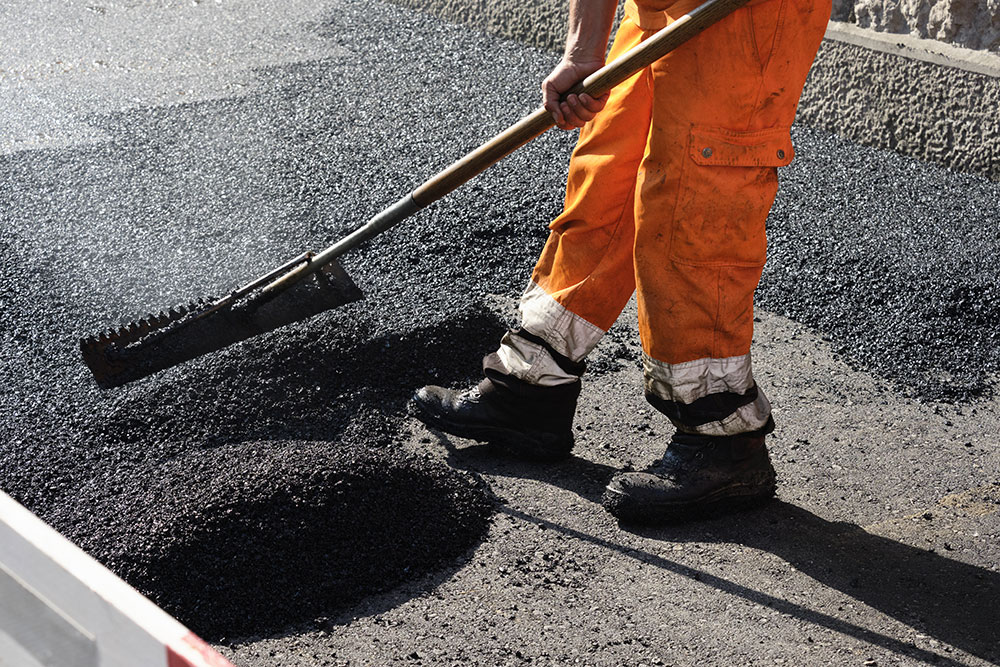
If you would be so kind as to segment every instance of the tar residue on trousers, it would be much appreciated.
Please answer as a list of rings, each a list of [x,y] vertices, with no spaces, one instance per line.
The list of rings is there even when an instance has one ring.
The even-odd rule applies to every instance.
[[[495,294],[514,298],[523,288],[562,198],[573,134],[546,134],[449,197],[343,259],[367,298],[111,392],[99,393],[79,359],[77,336],[206,294],[221,294],[304,250],[330,243],[535,105],[537,84],[553,64],[553,56],[374,2],[332,15],[316,34],[351,55],[255,69],[247,93],[225,99],[122,111],[118,89],[86,123],[108,140],[0,155],[0,383],[0,487],[107,563],[148,588],[168,587],[197,632],[216,602],[198,596],[197,564],[170,571],[183,553],[211,548],[200,526],[212,526],[236,546],[264,528],[274,549],[291,547],[292,525],[317,508],[333,505],[333,487],[308,481],[311,470],[347,473],[370,450],[384,450],[396,466],[411,466],[397,450],[409,427],[403,408],[411,390],[429,382],[456,386],[477,380],[481,356],[494,349],[504,327],[485,305]],[[1000,185],[837,139],[826,133],[794,128],[797,159],[782,171],[778,201],[769,221],[770,258],[758,295],[759,305],[807,324],[829,338],[847,360],[920,397],[958,399],[987,393],[1000,365],[997,331]],[[438,533],[435,549],[409,561],[406,540],[417,526],[396,525],[402,575],[449,567],[479,539],[485,507],[469,501],[439,510],[465,516],[469,531]],[[349,594],[320,611],[291,617],[295,605],[264,600],[211,630],[259,621],[266,627],[342,612]],[[301,573],[261,569],[284,561],[252,560],[243,582],[257,572],[291,583]],[[356,594],[380,589],[400,579],[374,572],[357,580]],[[465,483],[442,473],[424,501],[435,507],[445,490]],[[302,514],[289,515],[288,494],[303,494]],[[88,72],[83,109],[100,93]],[[250,471],[255,457],[276,471],[271,477]],[[297,581],[302,590],[321,585],[326,573],[311,571],[319,579]],[[393,556],[381,547],[351,563]],[[309,552],[317,536],[306,531],[302,548]],[[226,516],[226,498],[239,505]]]

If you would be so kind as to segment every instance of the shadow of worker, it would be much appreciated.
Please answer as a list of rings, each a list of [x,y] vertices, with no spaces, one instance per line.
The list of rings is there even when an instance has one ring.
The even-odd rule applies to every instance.
[[[1000,573],[948,558],[925,549],[917,548],[873,534],[852,523],[828,521],[800,507],[777,500],[750,515],[735,516],[712,522],[634,531],[646,537],[668,541],[714,541],[736,543],[773,553],[801,572],[933,638],[991,662],[1000,661]],[[924,658],[932,657],[913,646],[790,603],[787,612],[852,635],[860,639],[894,651]]]
[[[991,662],[1000,663],[1000,573],[968,564],[867,532],[853,523],[828,521],[803,508],[778,500],[761,508],[712,520],[645,528],[622,523],[621,528],[646,538],[670,542],[713,542],[739,544],[775,554],[806,575],[865,604],[932,638]],[[707,586],[767,606],[775,610],[920,661],[944,665],[960,665],[966,663],[810,607],[644,551],[547,521],[505,506],[500,511],[628,555],[647,564],[693,578]],[[545,465],[499,457],[486,446],[457,447],[448,435],[433,430],[448,452],[448,463],[456,468],[492,475],[532,479],[569,490],[592,502],[598,502],[606,480],[615,472],[614,468],[575,457]]]

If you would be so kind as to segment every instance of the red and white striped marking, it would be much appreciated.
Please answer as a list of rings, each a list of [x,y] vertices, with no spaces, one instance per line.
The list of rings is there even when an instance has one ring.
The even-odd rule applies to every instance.
[[[0,667],[208,667],[234,667],[231,663],[176,620],[5,494],[0,491]]]

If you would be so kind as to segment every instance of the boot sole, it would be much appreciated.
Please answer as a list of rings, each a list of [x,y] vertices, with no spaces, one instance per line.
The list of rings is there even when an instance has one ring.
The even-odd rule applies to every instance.
[[[626,493],[607,487],[602,497],[602,504],[607,511],[624,523],[649,525],[675,523],[716,517],[756,508],[768,503],[774,498],[777,484],[773,483],[763,488],[740,485],[732,485],[697,498],[674,502],[654,503],[637,501]]]
[[[568,438],[548,437],[539,438],[523,431],[483,425],[473,426],[452,421],[414,398],[409,402],[410,414],[428,426],[456,436],[484,443],[493,448],[516,457],[538,461],[555,461],[569,457],[573,445],[572,435]]]

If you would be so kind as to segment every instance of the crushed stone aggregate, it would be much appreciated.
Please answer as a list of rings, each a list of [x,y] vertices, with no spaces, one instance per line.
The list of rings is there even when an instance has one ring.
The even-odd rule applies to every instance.
[[[445,200],[345,258],[344,265],[368,298],[114,391],[98,392],[78,357],[76,337],[199,296],[219,294],[304,250],[331,242],[534,106],[538,84],[554,57],[388,5],[350,1],[314,28],[323,41],[349,55],[257,68],[251,91],[225,99],[91,114],[86,119],[101,141],[0,155],[0,287],[0,415],[0,486],[204,634],[274,633],[326,614],[410,577],[449,567],[480,539],[492,510],[486,494],[457,472],[404,457],[395,446],[411,389],[428,382],[460,385],[476,378],[480,356],[494,345],[506,322],[487,305],[492,295],[515,295],[523,286],[559,205],[573,135],[549,133]],[[770,224],[770,260],[758,294],[760,306],[808,324],[828,336],[850,363],[892,380],[900,390],[928,400],[964,401],[989,393],[1000,365],[997,341],[1000,184],[845,142],[825,133],[795,127],[796,161],[786,170]],[[226,583],[179,576],[178,566],[190,552],[206,557],[210,577],[256,526],[281,553],[317,554],[323,544],[318,533],[291,530],[303,519],[346,536],[342,546],[356,549],[348,592],[329,594],[327,570],[247,552],[236,583],[266,578],[288,583],[301,597],[278,598],[241,612],[228,607]],[[375,506],[340,504],[330,480],[353,479],[371,493],[385,470],[394,473]],[[362,544],[357,527],[388,515],[384,536],[426,534],[405,551],[399,540]],[[590,372],[609,372],[619,363],[635,363],[636,348],[623,341]],[[421,517],[380,513],[392,499],[424,502]],[[222,516],[229,501],[237,508],[238,521]],[[385,570],[360,569],[377,555]]]
[[[271,441],[233,443],[194,451],[163,461],[118,472],[114,477],[97,477],[81,487],[80,493],[100,499],[95,506],[64,508],[63,525],[85,528],[66,533],[173,615],[211,640],[274,634],[296,626],[312,628],[330,614],[375,593],[432,570],[442,577],[464,560],[468,545],[478,543],[489,524],[491,500],[474,477],[460,474],[426,457],[401,456],[389,447],[318,441]]]
[[[769,220],[769,258],[757,296],[758,306],[809,325],[822,332],[851,364],[891,379],[904,394],[926,400],[955,402],[992,395],[1000,370],[1000,183],[927,165],[891,152],[857,146],[830,134],[799,127],[794,134],[799,157],[781,176],[781,192]]]

